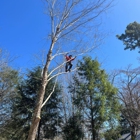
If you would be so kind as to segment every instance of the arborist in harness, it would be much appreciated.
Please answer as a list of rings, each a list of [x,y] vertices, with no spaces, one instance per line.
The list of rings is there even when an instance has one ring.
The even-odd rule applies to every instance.
[[[67,63],[66,61],[65,69],[66,73],[68,70],[70,72],[73,65],[72,65],[71,61],[73,61],[76,57],[77,56],[73,57],[71,56],[73,55],[68,55],[70,56],[66,55],[69,53],[67,53],[65,56]]]

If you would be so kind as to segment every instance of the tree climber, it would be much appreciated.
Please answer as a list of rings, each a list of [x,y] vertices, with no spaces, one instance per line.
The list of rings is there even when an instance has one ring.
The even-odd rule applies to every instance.
[[[70,56],[66,55],[69,53],[67,53],[65,56],[67,63],[66,61],[65,69],[66,73],[68,70],[70,72],[73,65],[72,65],[71,61],[73,61],[76,57],[77,56],[73,57],[71,56],[73,55],[68,55]]]

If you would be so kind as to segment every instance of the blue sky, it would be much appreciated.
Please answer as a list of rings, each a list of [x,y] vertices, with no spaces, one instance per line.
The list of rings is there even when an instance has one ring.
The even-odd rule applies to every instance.
[[[35,65],[36,61],[34,55],[39,53],[42,50],[47,49],[47,42],[46,40],[48,28],[48,23],[46,15],[44,14],[45,10],[44,3],[40,0],[11,0],[3,1],[1,0],[0,5],[0,47],[10,53],[10,57],[16,57],[13,63],[12,63],[14,67],[23,69],[30,68]],[[137,50],[133,51],[128,51],[130,50],[124,51],[123,48],[124,48],[123,43],[116,38],[116,34],[120,34],[123,33],[127,25],[132,22],[136,21],[140,23],[140,15],[139,17],[140,10],[139,8],[140,4],[140,0],[115,0],[114,6],[108,11],[104,15],[102,22],[102,28],[110,34],[104,39],[104,43],[96,50],[90,55],[94,56],[92,57],[97,56],[105,69],[110,70],[122,68],[126,67],[129,64],[133,64],[134,68],[140,65],[137,59],[140,55]]]
[[[105,39],[105,43],[100,47],[99,51],[97,51],[97,55],[99,56],[100,60],[103,64],[105,68],[110,70],[115,69],[124,68],[131,64],[135,67],[138,67],[140,64],[138,60],[137,60],[140,55],[138,52],[138,50],[133,51],[125,50],[124,52],[124,46],[122,42],[116,38],[116,35],[119,34],[119,35],[125,31],[126,27],[128,24],[133,22],[136,21],[139,23],[140,23],[140,15],[139,17],[140,8],[139,10],[140,2],[139,0],[119,0],[114,3],[116,3],[112,9],[108,11],[105,18],[106,18],[105,22],[104,20],[105,28],[111,31],[110,36],[109,36]]]

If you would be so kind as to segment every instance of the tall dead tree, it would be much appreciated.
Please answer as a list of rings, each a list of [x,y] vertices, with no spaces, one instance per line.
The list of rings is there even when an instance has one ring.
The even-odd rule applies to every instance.
[[[84,53],[88,51],[93,49],[95,46],[95,40],[96,42],[98,38],[97,35],[97,30],[94,34],[94,35],[89,33],[94,30],[96,29],[92,27],[98,22],[95,22],[98,17],[105,11],[109,8],[111,3],[112,3],[112,0],[108,1],[109,0],[69,0],[45,0],[47,14],[49,18],[50,22],[47,26],[49,25],[50,31],[48,35],[50,44],[48,47],[48,52],[46,57],[46,61],[44,65],[42,77],[42,82],[39,93],[38,92],[38,97],[35,109],[33,113],[33,115],[29,133],[28,138],[28,140],[35,140],[36,134],[38,128],[39,122],[41,118],[40,113],[41,115],[41,109],[48,100],[53,92],[55,85],[51,92],[49,96],[45,101],[44,97],[45,91],[46,86],[51,79],[56,77],[66,72],[60,71],[58,70],[64,66],[65,62],[58,65],[48,74],[48,69],[49,71],[50,66],[55,59],[61,55],[65,54],[67,52],[72,52],[72,51],[78,54]],[[92,41],[87,42],[88,38],[91,35],[92,35]],[[88,30],[88,35],[87,33]]]
[[[119,92],[119,96],[118,96],[122,104],[122,106],[121,110],[122,114],[127,121],[128,121],[130,128],[131,135],[131,139],[134,140],[136,139],[137,131],[139,130],[140,124],[140,91],[140,72],[139,68],[137,69],[132,69],[129,67],[125,70],[121,70],[119,76],[122,76],[119,79],[119,87],[118,85]]]

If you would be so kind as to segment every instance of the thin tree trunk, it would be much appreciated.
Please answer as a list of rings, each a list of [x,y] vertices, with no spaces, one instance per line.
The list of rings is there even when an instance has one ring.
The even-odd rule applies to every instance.
[[[135,127],[133,124],[131,134],[131,138],[132,140],[136,140]]]
[[[136,140],[136,137],[132,131],[131,134],[131,140]]]
[[[93,116],[93,111],[92,100],[92,96],[90,96],[90,100],[91,110],[91,120],[92,134],[92,140],[95,140],[96,136],[95,137],[96,133],[94,126],[95,127]]]
[[[92,119],[92,140],[96,140],[96,135],[95,126],[93,118]]]

